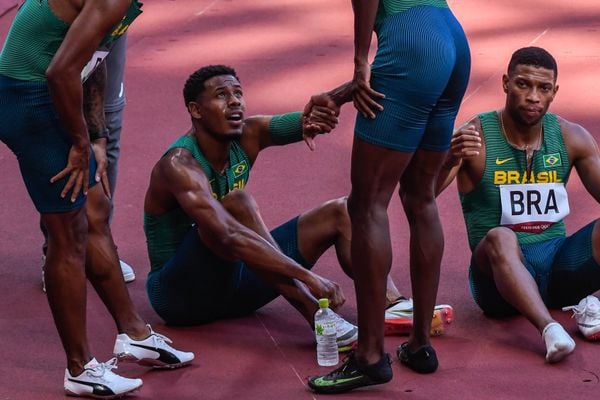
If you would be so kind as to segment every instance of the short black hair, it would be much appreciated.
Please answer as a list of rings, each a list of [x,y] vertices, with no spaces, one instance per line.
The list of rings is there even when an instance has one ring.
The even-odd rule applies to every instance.
[[[531,46],[532,47],[525,47],[517,50],[513,53],[508,66],[508,74],[512,74],[518,65],[527,65],[552,70],[554,73],[554,78],[557,79],[557,63],[553,56],[543,48]]]
[[[183,94],[186,107],[191,102],[196,100],[201,92],[205,89],[204,84],[206,81],[215,76],[224,75],[230,75],[234,77],[239,81],[239,80],[234,69],[225,65],[210,65],[200,68],[189,76],[183,88]]]

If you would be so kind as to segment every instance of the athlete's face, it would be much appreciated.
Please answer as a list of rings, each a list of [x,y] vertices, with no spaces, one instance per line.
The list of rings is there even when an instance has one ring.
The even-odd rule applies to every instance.
[[[231,139],[241,137],[244,117],[245,105],[242,88],[239,82],[234,76],[228,75],[219,75],[211,78],[204,82],[204,89],[200,94],[195,102],[190,102],[188,108],[191,114],[194,119],[194,123],[198,125],[207,132],[217,137],[221,137],[224,139]]]
[[[515,70],[508,75],[503,75],[503,85],[504,91],[507,95],[505,109],[515,122],[521,124],[528,126],[536,125],[547,111],[558,90],[558,86],[556,83],[556,77],[553,70],[520,64],[515,67]]]

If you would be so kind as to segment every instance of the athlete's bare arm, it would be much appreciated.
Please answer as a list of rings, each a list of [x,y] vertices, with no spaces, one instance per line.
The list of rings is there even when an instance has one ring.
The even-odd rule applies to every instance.
[[[158,162],[152,173],[150,187],[146,196],[145,209],[148,214],[159,214],[173,207],[175,202],[196,222],[201,240],[216,254],[224,259],[233,260],[242,260],[254,268],[303,282],[316,298],[328,297],[335,306],[339,306],[345,301],[339,286],[307,270],[286,256],[258,234],[238,222],[212,195],[211,187],[205,174],[189,151],[179,148],[172,150]]]
[[[95,180],[101,182],[106,195],[110,198],[110,187],[106,170],[108,166],[108,162],[106,152],[107,141],[106,132],[106,126],[104,106],[104,95],[106,83],[106,62],[102,61],[83,84],[83,107],[84,115],[94,155],[97,165]]]
[[[339,107],[330,96],[329,93],[321,93],[311,97],[304,109],[302,119],[303,139],[312,151],[315,147],[313,138],[318,134],[328,133],[336,127],[338,122]],[[247,118],[244,122],[243,135],[240,143],[249,157],[252,164],[254,163],[260,151],[276,144],[272,142],[269,130],[269,126],[273,116],[268,116],[260,115]]]
[[[597,142],[589,132],[581,126],[559,117],[559,121],[571,164],[576,170],[583,184],[589,193],[600,203],[600,153]]]
[[[71,198],[73,202],[81,190],[87,194],[88,180],[89,142],[87,129],[82,109],[82,87],[80,73],[99,45],[105,34],[121,20],[132,0],[74,0],[68,1],[50,0],[50,5],[53,10],[64,22],[69,23],[70,27],[61,45],[52,60],[46,72],[50,94],[58,114],[73,142],[66,168],[51,179],[53,182],[69,175],[69,179],[62,192],[63,197],[72,189]]]
[[[451,147],[438,178],[436,189],[436,195],[439,195],[456,177],[458,186],[460,192],[466,193],[471,191],[482,176],[485,164],[485,150],[481,133],[481,125],[478,117],[474,117],[456,130],[452,136]]]

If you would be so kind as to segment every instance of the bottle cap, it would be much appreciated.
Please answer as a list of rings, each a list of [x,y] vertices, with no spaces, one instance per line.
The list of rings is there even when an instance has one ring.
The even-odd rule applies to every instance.
[[[319,306],[321,308],[328,308],[329,306],[329,300],[326,298],[322,298],[318,300]]]

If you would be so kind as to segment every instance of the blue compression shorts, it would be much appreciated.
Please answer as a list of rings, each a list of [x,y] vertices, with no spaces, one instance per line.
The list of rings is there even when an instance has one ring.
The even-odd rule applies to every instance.
[[[65,198],[61,198],[60,194],[68,180],[68,176],[54,183],[50,183],[51,178],[66,167],[72,141],[63,127],[55,110],[45,81],[23,81],[0,75],[0,140],[5,143],[17,157],[22,176],[29,194],[37,210],[41,213],[62,213],[82,207],[86,197],[80,193],[75,202],[70,202],[70,192]],[[97,163],[92,155],[89,164],[89,187],[95,186],[94,175]]]
[[[417,6],[385,18],[377,29],[378,47],[371,73],[371,85],[373,89],[384,94],[387,98],[377,101],[384,107],[384,111],[376,113],[376,119],[365,118],[358,112],[355,128],[355,135],[366,142],[398,151],[413,152],[420,148],[432,151],[445,151],[449,148],[456,116],[469,79],[470,67],[470,53],[468,43],[461,26],[449,9],[430,6]]]
[[[168,325],[192,325],[205,323],[220,319],[246,315],[264,306],[279,295],[273,288],[264,282],[243,262],[228,262],[216,256],[201,241],[195,228],[191,228],[173,257],[161,268],[149,274],[146,284],[147,291],[151,305],[157,313]],[[289,221],[273,230],[271,234],[285,255],[293,259],[305,268],[310,269],[313,265],[308,264],[299,253],[297,241],[298,216]]]
[[[550,308],[559,308],[564,306],[576,304],[584,297],[600,289],[600,265],[593,259],[592,234],[596,222],[592,222],[570,236],[557,238],[538,243],[521,246],[525,266],[536,282],[541,296],[545,304]],[[477,304],[488,316],[497,317],[515,315],[519,312],[505,301],[498,291],[492,278],[479,269],[472,258],[469,273],[469,279],[472,296]]]

